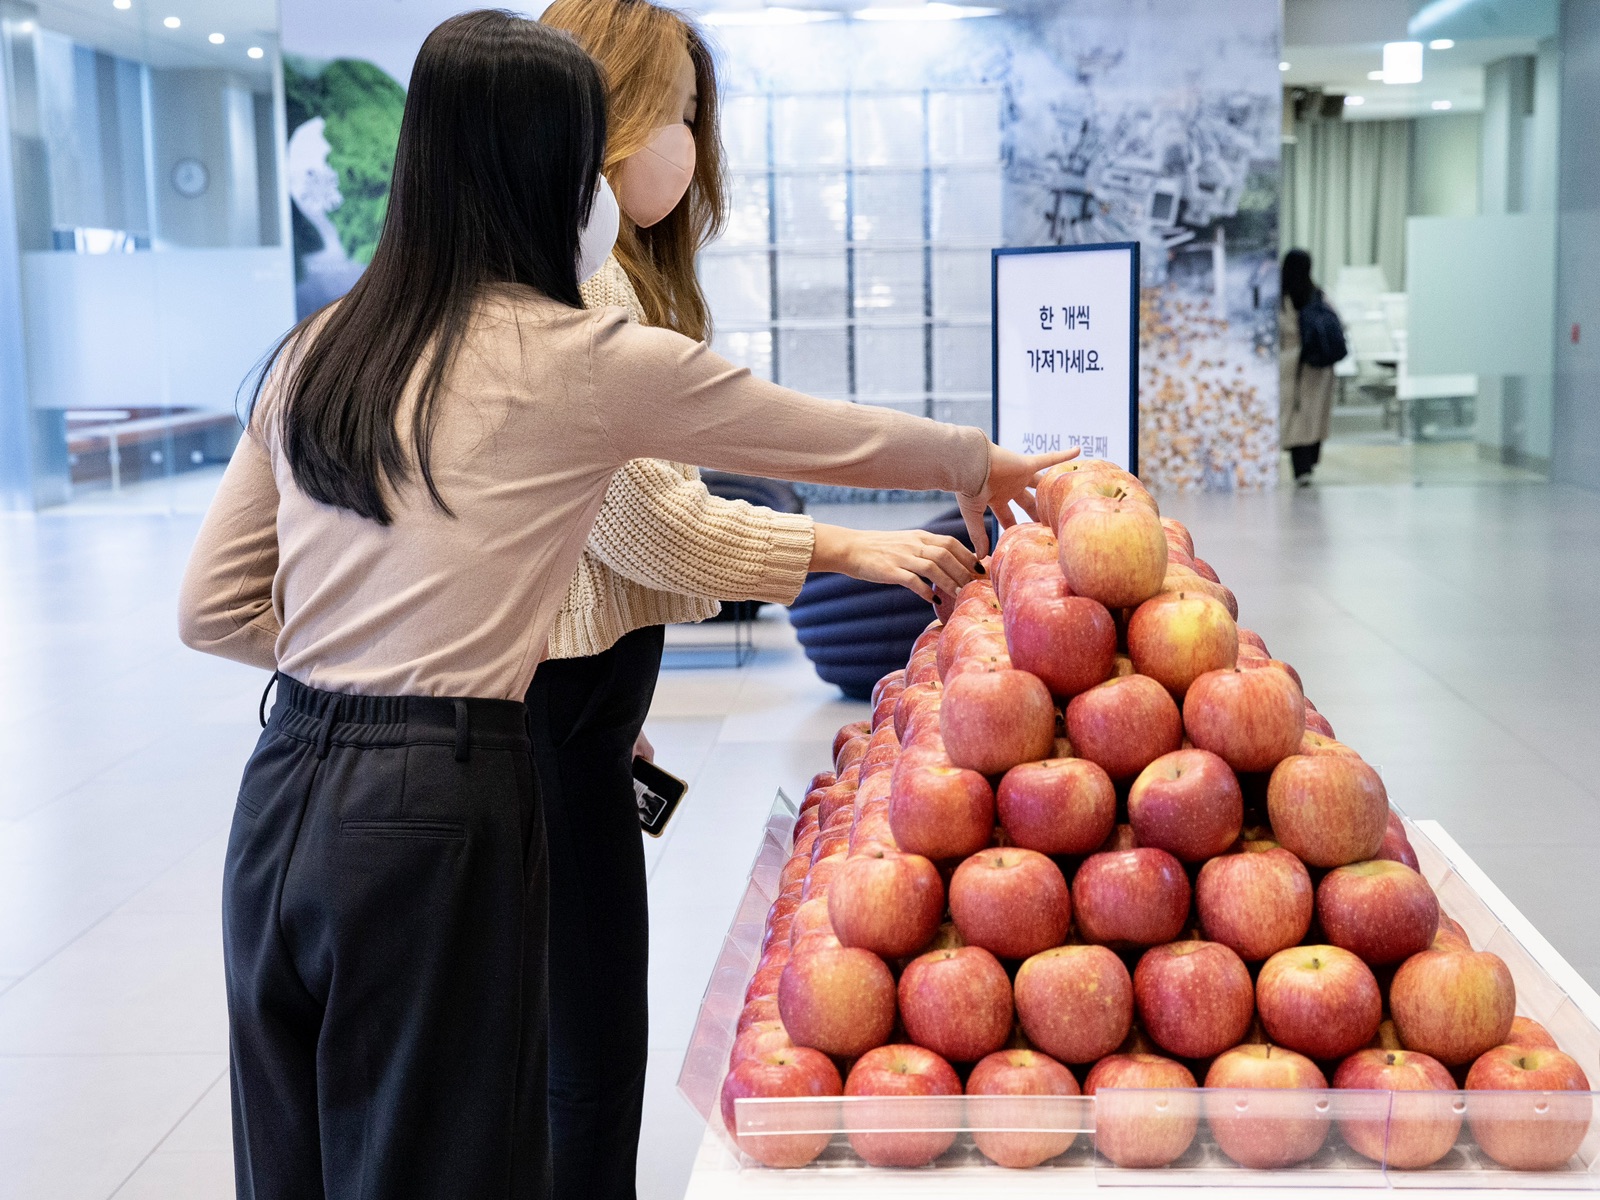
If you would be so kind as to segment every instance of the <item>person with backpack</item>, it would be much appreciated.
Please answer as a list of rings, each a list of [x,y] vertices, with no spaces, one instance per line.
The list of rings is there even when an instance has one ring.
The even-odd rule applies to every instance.
[[[1282,267],[1279,329],[1280,351],[1280,402],[1279,423],[1280,445],[1290,453],[1296,483],[1302,487],[1310,487],[1312,472],[1320,458],[1321,445],[1328,432],[1335,383],[1333,366],[1348,355],[1341,319],[1312,279],[1312,258],[1305,250],[1293,249],[1285,255]]]

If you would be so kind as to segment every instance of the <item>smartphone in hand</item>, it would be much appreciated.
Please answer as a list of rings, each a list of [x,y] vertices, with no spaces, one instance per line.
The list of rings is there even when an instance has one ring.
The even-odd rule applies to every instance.
[[[666,772],[647,759],[636,755],[633,760],[632,771],[638,816],[643,831],[653,837],[660,837],[687,790],[687,782]]]

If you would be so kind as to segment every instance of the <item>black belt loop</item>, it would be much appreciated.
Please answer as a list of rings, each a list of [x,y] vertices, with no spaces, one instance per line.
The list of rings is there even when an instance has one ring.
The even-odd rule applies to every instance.
[[[258,717],[261,728],[265,729],[268,723],[266,713],[267,696],[271,692],[279,677],[279,673],[275,669],[262,692],[258,708]]]
[[[335,697],[328,706],[319,735],[317,755],[319,759],[324,759],[328,756],[333,728],[338,718],[339,702]]]
[[[458,699],[454,700],[455,719],[455,761],[466,762],[469,757],[469,738],[470,734],[468,710],[465,700]]]

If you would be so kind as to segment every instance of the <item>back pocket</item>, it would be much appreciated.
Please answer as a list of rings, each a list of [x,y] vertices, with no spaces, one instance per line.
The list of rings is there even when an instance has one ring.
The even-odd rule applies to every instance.
[[[465,823],[422,818],[410,819],[346,819],[340,822],[341,832],[344,836],[386,838],[439,840],[464,840],[466,835]]]

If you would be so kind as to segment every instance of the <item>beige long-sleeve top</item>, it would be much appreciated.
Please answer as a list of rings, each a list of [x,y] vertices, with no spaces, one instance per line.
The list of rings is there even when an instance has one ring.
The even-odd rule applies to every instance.
[[[651,625],[703,621],[719,612],[718,600],[752,599],[785,604],[792,602],[805,582],[814,546],[814,524],[810,518],[711,496],[694,466],[657,459],[635,459],[616,471],[550,634],[547,658],[570,658],[599,654],[631,631]],[[644,311],[624,270],[613,256],[581,289],[586,308],[621,307],[633,320],[643,322]]]
[[[298,490],[281,449],[269,392],[231,460],[196,542],[180,593],[179,634],[192,647],[286,674],[311,686],[335,692],[519,699],[524,696],[613,473],[635,457],[664,458],[749,473],[844,485],[983,491],[989,450],[983,433],[871,407],[815,400],[760,380],[677,333],[631,324],[620,310],[573,310],[525,289],[506,287],[484,294],[442,394],[432,448],[434,480],[456,515],[441,512],[415,477],[391,488],[392,523],[388,527],[313,500]],[[414,386],[400,404],[399,428],[409,429]]]

